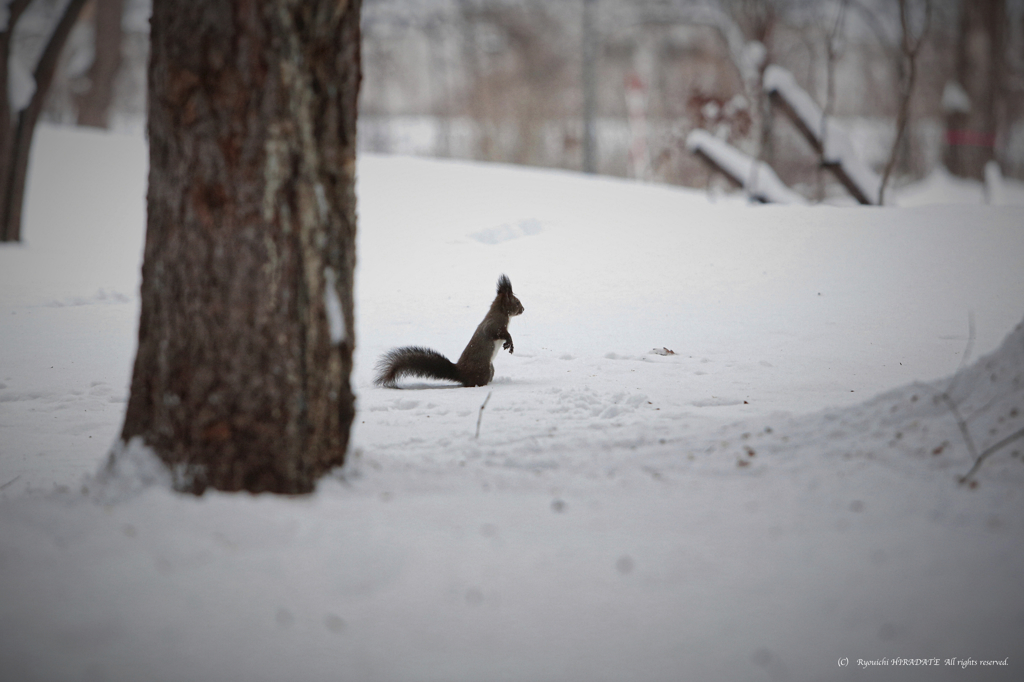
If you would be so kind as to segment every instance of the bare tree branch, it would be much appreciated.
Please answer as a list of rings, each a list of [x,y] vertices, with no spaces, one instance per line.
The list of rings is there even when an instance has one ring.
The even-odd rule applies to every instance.
[[[962,484],[970,483],[972,477],[978,470],[986,459],[1014,441],[1019,439],[1024,438],[1024,427],[989,447],[977,457],[973,466],[959,481]]]
[[[909,14],[908,0],[899,0],[900,23],[902,32],[900,62],[900,99],[896,125],[896,135],[883,173],[879,191],[878,204],[883,206],[886,187],[899,155],[909,120],[909,111],[911,98],[917,75],[917,57],[930,28],[932,8],[931,0],[924,0],[924,22],[920,33],[914,37]]]
[[[831,29],[828,33],[826,39],[826,64],[827,84],[826,101],[822,112],[820,136],[823,149],[828,149],[828,126],[827,121],[831,118],[835,103],[835,66],[843,51],[839,44],[839,40],[841,36],[846,12],[847,0],[841,0]],[[819,201],[824,200],[824,189],[821,179],[821,166],[818,171]]]
[[[959,411],[958,407],[949,394],[944,392],[938,396],[947,406],[952,413],[971,457],[976,459],[978,456],[976,448],[965,421]]]

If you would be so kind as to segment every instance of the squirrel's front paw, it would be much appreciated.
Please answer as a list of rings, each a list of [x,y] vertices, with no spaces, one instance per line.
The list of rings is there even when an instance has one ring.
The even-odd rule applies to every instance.
[[[514,351],[514,347],[511,341],[507,341],[503,344],[503,348],[508,350],[511,355]]]

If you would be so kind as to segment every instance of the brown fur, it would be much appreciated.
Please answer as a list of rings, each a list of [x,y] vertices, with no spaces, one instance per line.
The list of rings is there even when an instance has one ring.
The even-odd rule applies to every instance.
[[[514,349],[513,341],[508,329],[510,318],[524,313],[523,305],[513,293],[511,283],[507,276],[503,275],[498,279],[497,294],[483,321],[479,324],[457,363],[453,363],[436,351],[418,347],[395,348],[382,356],[376,367],[378,374],[374,383],[383,386],[394,387],[400,376],[409,375],[456,381],[465,386],[480,386],[488,384],[493,377],[494,371],[492,360],[497,351],[497,342],[503,342],[501,347],[512,353]]]

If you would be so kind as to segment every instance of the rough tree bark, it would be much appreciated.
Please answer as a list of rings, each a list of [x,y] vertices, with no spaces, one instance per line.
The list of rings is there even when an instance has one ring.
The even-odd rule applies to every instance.
[[[206,488],[291,493],[311,492],[319,475],[343,463],[355,404],[349,383],[354,343],[352,290],[356,223],[354,194],[356,103],[361,76],[359,20],[361,0],[238,0],[212,3],[187,0],[155,0],[152,13],[149,82],[150,171],[139,341],[122,441],[140,438],[171,468],[177,489],[200,493]]]
[[[78,125],[105,128],[109,127],[109,113],[114,97],[114,85],[121,62],[121,51],[123,38],[122,21],[124,0],[95,0],[94,33],[95,56],[88,73],[89,87],[77,100],[78,111],[77,118]]]

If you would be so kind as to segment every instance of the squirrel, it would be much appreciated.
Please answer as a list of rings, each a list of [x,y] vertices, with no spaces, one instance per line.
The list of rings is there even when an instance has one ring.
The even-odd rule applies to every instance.
[[[398,378],[408,375],[447,380],[458,382],[467,387],[487,385],[494,375],[493,359],[501,348],[507,349],[511,355],[515,347],[508,329],[510,318],[524,313],[524,308],[513,292],[511,283],[507,275],[501,275],[497,284],[497,294],[482,322],[477,327],[471,339],[457,362],[453,363],[440,353],[423,347],[408,347],[394,348],[383,355],[376,365],[377,375],[374,383],[380,386],[394,387]]]

